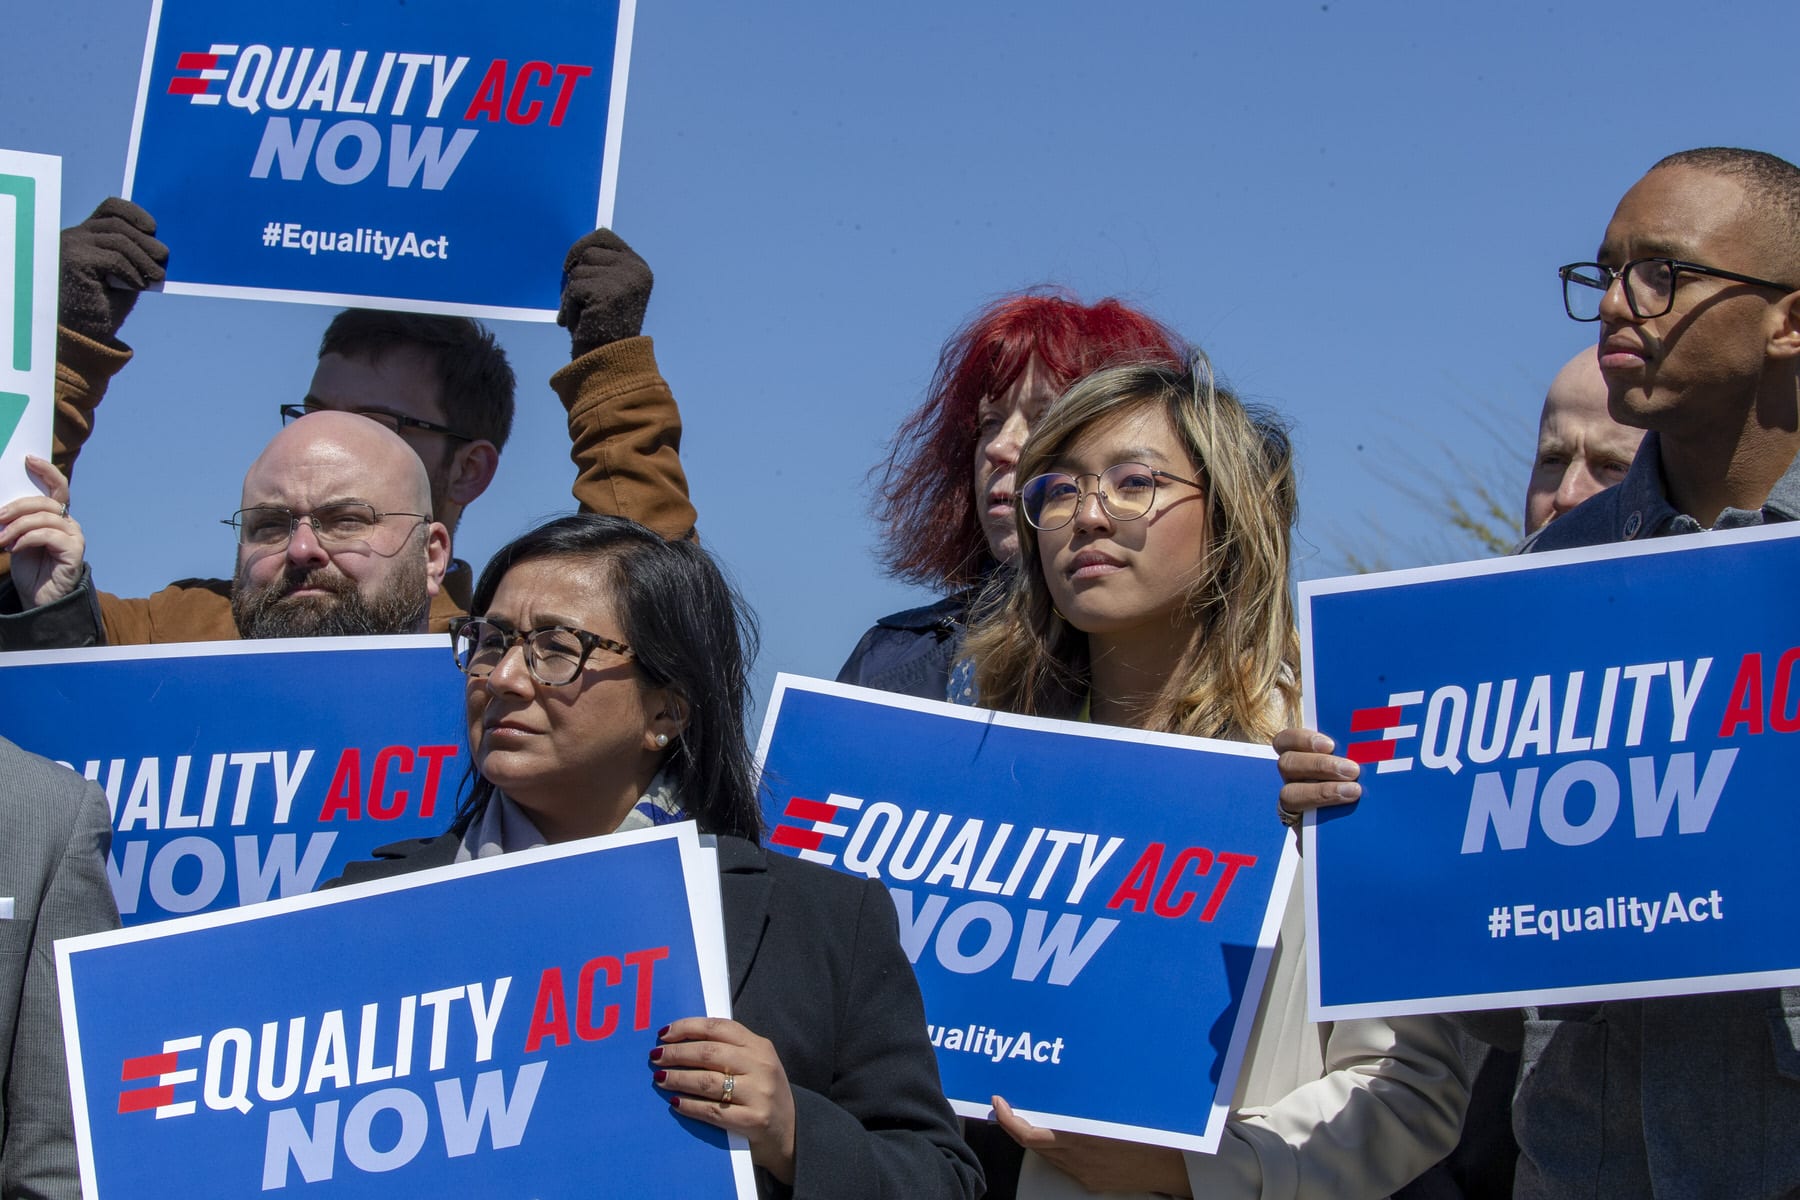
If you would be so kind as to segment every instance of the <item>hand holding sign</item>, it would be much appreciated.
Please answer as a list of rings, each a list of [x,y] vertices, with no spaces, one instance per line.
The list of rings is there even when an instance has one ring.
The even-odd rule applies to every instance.
[[[1283,782],[1278,803],[1283,820],[1297,819],[1307,811],[1354,802],[1361,798],[1360,768],[1354,761],[1332,755],[1335,745],[1331,738],[1312,730],[1295,728],[1280,731],[1271,743],[1278,756],[1278,768]]]
[[[685,1018],[659,1030],[659,1046],[650,1052],[657,1086],[671,1093],[669,1103],[681,1114],[747,1138],[753,1163],[791,1187],[795,1168],[795,1108],[792,1090],[774,1045],[736,1021],[723,1018]]]
[[[22,497],[0,506],[0,552],[11,553],[11,574],[23,610],[57,601],[72,592],[79,581],[85,550],[84,536],[78,523],[68,515],[68,480],[50,463],[34,456],[24,458],[28,475],[45,489],[46,495]]]
[[[142,290],[163,282],[169,249],[155,237],[157,222],[147,211],[132,202],[114,197],[104,200],[84,222],[61,232],[61,256],[59,322],[69,329],[104,343],[114,339]]]
[[[1189,1194],[1191,1187],[1181,1152],[1172,1149],[1079,1133],[1038,1128],[1017,1114],[1002,1097],[994,1096],[994,1119],[1018,1145],[1043,1157],[1091,1193],[1140,1192],[1175,1195]]]

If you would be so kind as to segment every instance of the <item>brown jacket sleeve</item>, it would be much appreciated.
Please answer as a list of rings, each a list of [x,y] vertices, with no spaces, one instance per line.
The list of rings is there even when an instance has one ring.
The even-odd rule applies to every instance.
[[[72,476],[74,462],[92,430],[95,410],[103,398],[110,381],[131,359],[132,351],[119,342],[109,346],[59,325],[55,371],[55,414],[53,422],[53,462],[66,475]]]
[[[127,599],[102,592],[98,598],[108,644],[117,646],[239,639],[230,605],[230,580],[189,579],[173,583],[147,598]]]
[[[629,517],[669,538],[693,537],[696,519],[679,456],[681,421],[676,402],[656,366],[651,338],[639,336],[620,340],[594,350],[555,373],[550,381],[568,412],[572,459],[579,470],[572,492],[583,510]]]

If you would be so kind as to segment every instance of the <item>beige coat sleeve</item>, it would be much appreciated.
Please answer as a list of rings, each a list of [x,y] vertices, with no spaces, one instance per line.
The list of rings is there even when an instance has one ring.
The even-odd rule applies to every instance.
[[[1234,1102],[1216,1155],[1184,1154],[1192,1196],[1236,1200],[1377,1200],[1386,1197],[1448,1154],[1458,1138],[1468,1093],[1466,1069],[1448,1022],[1440,1017],[1363,1019],[1316,1024],[1306,1020],[1305,921],[1298,879],[1284,913],[1280,939],[1248,1045]],[[1091,1195],[1042,1159],[1028,1153],[1018,1194],[1021,1200],[1068,1200]]]
[[[1217,1154],[1185,1156],[1194,1196],[1345,1199],[1386,1197],[1445,1156],[1455,1146],[1467,1102],[1467,1071],[1448,1022],[1436,1016],[1349,1020],[1317,1025],[1308,1021],[1304,906],[1298,879],[1285,911],[1277,952],[1248,1051],[1233,1111]]]

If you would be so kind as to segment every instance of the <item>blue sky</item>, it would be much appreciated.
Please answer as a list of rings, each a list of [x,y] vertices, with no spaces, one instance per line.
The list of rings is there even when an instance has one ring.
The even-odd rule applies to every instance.
[[[866,474],[926,384],[942,341],[972,310],[1001,293],[1045,281],[1140,304],[1204,346],[1235,386],[1295,422],[1303,477],[1299,577],[1338,573],[1347,541],[1405,565],[1437,538],[1434,511],[1405,490],[1457,451],[1481,464],[1528,451],[1543,390],[1559,365],[1592,335],[1562,315],[1554,267],[1592,254],[1617,197],[1659,156],[1698,144],[1748,145],[1800,160],[1791,118],[1791,3],[1613,5],[1185,2],[867,5],[640,0],[614,223],[658,274],[647,326],[687,421],[684,454],[705,540],[731,570],[763,621],[763,685],[776,669],[829,676],[874,616],[930,598],[879,576]],[[301,398],[329,308],[149,295],[123,331],[139,357],[114,385],[77,472],[74,500],[102,586],[141,595],[176,577],[228,574],[233,547],[217,519],[233,510],[243,469],[274,428],[276,404]],[[0,57],[0,146],[63,155],[65,224],[121,185],[149,0],[14,0]],[[544,381],[567,356],[567,335],[552,326],[497,324],[521,379],[518,425],[492,490],[465,516],[457,550],[476,563],[516,531],[569,505],[564,416]]]

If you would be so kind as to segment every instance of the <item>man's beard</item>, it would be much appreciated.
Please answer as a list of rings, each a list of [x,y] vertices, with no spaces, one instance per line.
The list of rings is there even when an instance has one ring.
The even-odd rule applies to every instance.
[[[399,567],[377,591],[365,597],[347,577],[329,565],[299,572],[289,571],[259,587],[246,581],[240,568],[232,586],[232,611],[239,635],[243,639],[401,634],[419,632],[429,609],[425,564],[422,557]],[[290,593],[301,588],[323,589],[326,595],[294,596]]]

